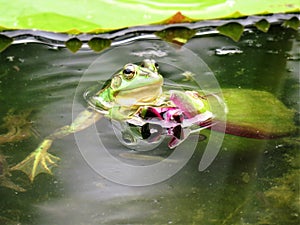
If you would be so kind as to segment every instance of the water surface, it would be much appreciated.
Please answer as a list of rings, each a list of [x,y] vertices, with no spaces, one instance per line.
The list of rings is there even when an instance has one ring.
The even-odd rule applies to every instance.
[[[154,185],[142,187],[133,187],[117,184],[98,175],[84,160],[72,135],[56,141],[49,152],[62,158],[59,166],[53,170],[54,176],[43,174],[38,176],[32,185],[23,173],[16,171],[12,172],[11,180],[27,189],[26,193],[0,187],[0,220],[7,224],[15,223],[26,224],[159,224],[299,224],[299,183],[296,178],[299,174],[299,139],[295,133],[287,137],[271,140],[259,140],[226,135],[220,152],[209,168],[202,172],[198,172],[198,165],[208,140],[200,140],[195,152],[184,168],[168,180]],[[117,54],[112,54],[113,48],[100,53],[95,53],[89,50],[82,50],[74,54],[64,48],[53,48],[40,44],[26,44],[12,45],[0,54],[0,120],[12,109],[16,111],[33,110],[29,118],[37,134],[21,142],[2,144],[0,149],[11,165],[15,164],[36,148],[42,139],[56,129],[71,122],[73,102],[86,106],[82,95],[86,89],[101,80],[105,80],[126,63],[140,61],[144,58],[150,57],[158,60],[167,58],[180,68],[184,66],[179,60],[173,47],[160,40],[144,40],[125,44],[114,48],[125,49]],[[193,52],[203,60],[215,75],[221,88],[232,88],[264,90],[272,93],[288,107],[299,110],[299,53],[300,49],[299,32],[273,26],[267,34],[255,30],[244,33],[240,42],[236,43],[224,36],[206,36],[193,38],[184,47]],[[108,122],[103,120],[98,130],[106,139],[106,147],[124,149],[107,130]],[[178,74],[172,74],[167,65],[162,64],[161,72],[165,77],[183,85],[188,83]],[[223,47],[238,50],[231,54],[216,54]],[[100,57],[101,61],[99,68],[89,66]],[[162,147],[157,156],[168,154],[166,148]],[[203,135],[210,135],[208,131]],[[299,124],[297,117],[295,123]]]

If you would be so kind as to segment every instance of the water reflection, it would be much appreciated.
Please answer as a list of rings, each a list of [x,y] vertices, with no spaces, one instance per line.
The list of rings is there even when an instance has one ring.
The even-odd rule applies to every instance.
[[[13,172],[12,180],[26,188],[28,192],[22,193],[1,187],[0,197],[1,207],[0,221],[15,221],[24,224],[203,224],[237,224],[241,223],[254,224],[297,224],[299,212],[297,200],[298,181],[293,179],[295,171],[299,171],[299,140],[293,136],[272,140],[258,140],[226,135],[220,153],[209,168],[202,172],[198,171],[199,162],[208,140],[197,143],[197,149],[185,167],[171,178],[161,183],[145,187],[129,187],[111,182],[98,175],[87,164],[78,150],[74,137],[70,136],[56,142],[53,146],[52,153],[63,159],[54,171],[54,176],[40,175],[32,185],[23,173]],[[34,109],[32,117],[34,127],[42,138],[57,128],[70,122],[75,89],[86,67],[100,55],[90,52],[79,52],[74,55],[63,49],[54,51],[37,44],[10,46],[1,54],[0,73],[0,98],[1,102],[0,115],[2,119],[12,107],[21,110],[30,108]],[[212,49],[233,45],[232,41],[224,37],[194,38],[186,46],[201,56],[217,76],[219,82],[222,87],[259,89],[270,91],[291,108],[297,109],[298,89],[299,60],[291,60],[287,53],[294,55],[299,51],[299,41],[295,36],[300,34],[290,31],[282,32],[281,28],[273,28],[268,34],[258,33],[246,34],[241,42],[235,44],[243,53],[221,57],[215,56]],[[11,166],[25,157],[39,142],[39,138],[32,137],[20,143],[0,145],[2,153],[8,156],[7,160]],[[101,68],[101,74],[96,68],[78,92],[82,92],[96,80],[105,80],[111,76],[111,71],[117,71],[122,63],[110,63],[115,60],[103,57],[103,63],[108,66]],[[247,40],[253,40],[261,47],[249,46]],[[137,48],[143,49],[143,42],[131,43]],[[13,62],[6,59],[11,56],[15,56]],[[116,149],[120,147],[120,143],[114,142]],[[77,101],[84,106],[84,99]],[[267,52],[270,50],[278,52],[278,54]],[[286,193],[290,194],[288,199],[284,197]],[[178,79],[185,78],[178,75]]]

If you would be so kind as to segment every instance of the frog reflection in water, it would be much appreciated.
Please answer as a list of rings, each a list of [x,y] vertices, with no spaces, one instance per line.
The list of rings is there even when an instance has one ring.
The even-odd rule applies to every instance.
[[[14,170],[21,170],[27,174],[32,182],[39,173],[45,172],[51,174],[50,168],[56,165],[59,158],[47,152],[54,140],[87,128],[101,118],[103,115],[115,121],[125,124],[124,139],[130,139],[131,143],[127,146],[133,146],[135,142],[146,140],[150,144],[159,140],[162,135],[170,136],[169,148],[174,148],[187,138],[189,134],[200,130],[210,126],[213,115],[209,110],[208,101],[197,92],[193,91],[183,91],[175,90],[163,91],[163,77],[158,72],[158,66],[154,60],[145,59],[140,65],[132,64],[125,65],[123,69],[117,73],[106,83],[102,89],[89,99],[89,108],[78,115],[71,125],[64,126],[45,138],[35,151],[17,165],[12,168]]]

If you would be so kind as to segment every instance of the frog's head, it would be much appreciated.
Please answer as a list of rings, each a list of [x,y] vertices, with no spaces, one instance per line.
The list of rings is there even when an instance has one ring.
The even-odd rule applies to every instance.
[[[163,78],[158,72],[158,66],[154,60],[145,59],[140,65],[130,63],[125,65],[122,70],[115,74],[102,90],[97,93],[93,100],[97,106],[108,109],[114,106],[119,106],[132,107],[141,105],[150,104],[156,100],[160,96],[162,92]]]

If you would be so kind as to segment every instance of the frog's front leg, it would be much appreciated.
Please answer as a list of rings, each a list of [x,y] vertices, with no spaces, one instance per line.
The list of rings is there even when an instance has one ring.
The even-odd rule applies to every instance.
[[[50,147],[55,139],[59,139],[64,137],[68,135],[82,130],[88,127],[100,119],[102,116],[101,114],[91,109],[87,109],[79,114],[71,124],[58,129],[53,133],[46,137],[36,149],[28,156],[21,162],[15,166],[10,169],[13,170],[20,170],[27,174],[32,182],[36,176],[41,173],[47,173],[52,174],[51,167],[56,166],[56,164],[59,160],[59,158],[47,152]]]

